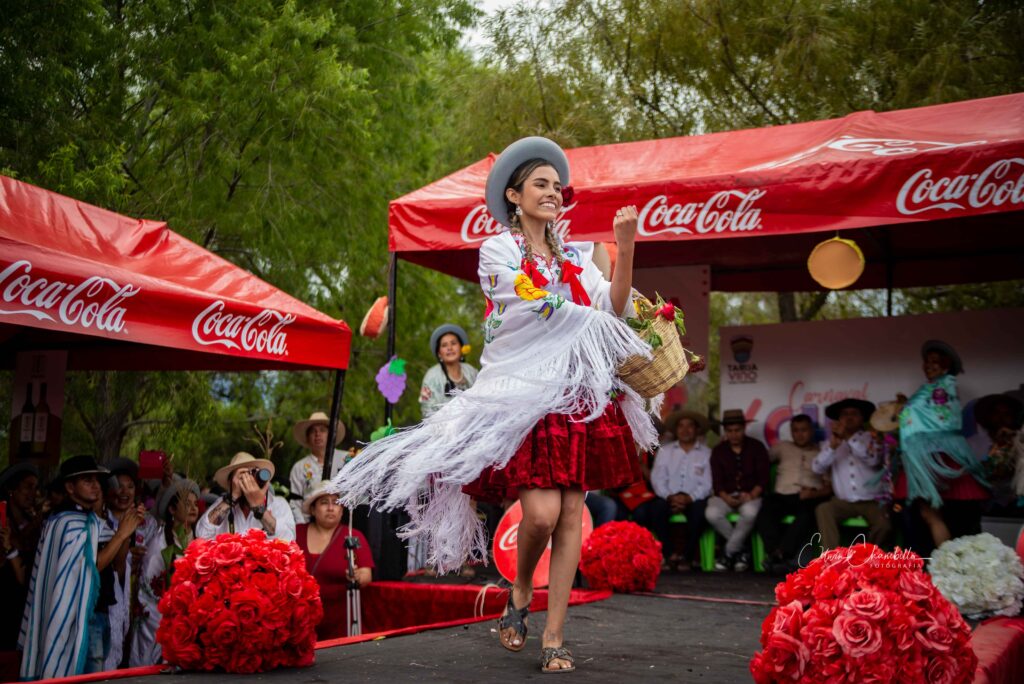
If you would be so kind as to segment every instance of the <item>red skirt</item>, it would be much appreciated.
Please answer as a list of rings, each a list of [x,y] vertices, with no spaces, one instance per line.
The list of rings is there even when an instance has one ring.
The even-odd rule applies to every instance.
[[[951,480],[944,478],[939,478],[936,485],[943,500],[952,501],[985,500],[991,498],[991,492],[979,483],[971,474],[965,472]],[[901,470],[893,482],[893,499],[900,502],[908,497],[908,489],[906,473]],[[942,456],[944,464],[952,469],[960,466],[943,452]]]
[[[631,431],[618,403],[612,400],[603,414],[591,422],[579,422],[584,415],[548,414],[537,423],[503,469],[486,468],[478,479],[463,487],[463,491],[478,500],[494,502],[518,498],[518,489],[578,487],[587,491],[627,486],[643,478]]]

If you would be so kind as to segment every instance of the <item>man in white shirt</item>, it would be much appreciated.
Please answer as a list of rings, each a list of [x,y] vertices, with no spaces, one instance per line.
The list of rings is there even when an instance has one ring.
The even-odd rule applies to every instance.
[[[323,465],[325,460],[329,422],[328,416],[322,412],[315,412],[306,420],[297,422],[293,427],[293,435],[296,441],[312,452],[293,464],[290,473],[290,505],[296,524],[307,523],[309,518],[302,512],[302,503],[305,496],[319,482],[323,479]],[[345,463],[344,452],[335,449],[330,476],[332,479]],[[336,426],[335,445],[341,442],[345,435],[345,426],[339,420]]]
[[[680,411],[669,416],[666,420],[666,430],[676,433],[677,441],[662,446],[658,451],[651,474],[651,485],[656,495],[667,502],[669,514],[683,513],[687,519],[687,533],[683,557],[672,553],[668,562],[681,571],[689,570],[692,563],[698,561],[699,539],[705,527],[705,508],[712,489],[710,461],[711,451],[702,441],[709,428],[709,421],[703,416],[693,411]],[[672,545],[666,540],[662,541],[666,549]]]
[[[263,529],[268,537],[289,541],[295,541],[295,520],[288,505],[283,499],[275,498],[271,489],[271,483],[274,473],[274,464],[268,460],[256,458],[246,452],[238,452],[232,459],[230,464],[219,469],[214,476],[215,482],[228,493],[206,511],[196,524],[196,538],[212,539],[223,533],[243,534],[252,529]]]
[[[816,510],[816,517],[821,537],[821,545],[825,550],[838,547],[840,543],[839,522],[848,518],[862,516],[868,523],[867,541],[880,546],[887,540],[891,527],[887,511],[876,498],[879,493],[881,454],[875,447],[871,434],[862,429],[876,408],[873,403],[859,399],[847,398],[826,407],[826,415],[831,421],[831,437],[821,445],[821,450],[812,465],[814,472],[823,475],[831,471],[831,481],[834,494],[831,500],[818,506]]]

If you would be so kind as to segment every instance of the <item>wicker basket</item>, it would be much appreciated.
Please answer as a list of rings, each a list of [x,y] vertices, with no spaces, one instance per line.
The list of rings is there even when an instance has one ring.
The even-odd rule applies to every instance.
[[[629,357],[618,369],[619,378],[643,398],[651,398],[663,393],[683,379],[688,371],[689,365],[675,322],[655,315],[652,321],[654,332],[662,339],[662,344],[653,351],[653,358],[649,359],[639,355]],[[640,309],[649,313],[654,307],[647,298],[639,297],[638,304]]]

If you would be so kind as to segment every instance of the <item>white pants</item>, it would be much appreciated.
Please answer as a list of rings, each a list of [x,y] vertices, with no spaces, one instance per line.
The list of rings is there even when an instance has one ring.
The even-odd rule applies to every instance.
[[[741,552],[754,526],[762,502],[760,498],[744,503],[737,508],[730,507],[724,500],[717,496],[711,496],[708,501],[705,513],[706,520],[713,528],[727,540],[725,548],[726,555],[733,555]],[[725,518],[731,512],[739,512],[739,521],[734,525]]]

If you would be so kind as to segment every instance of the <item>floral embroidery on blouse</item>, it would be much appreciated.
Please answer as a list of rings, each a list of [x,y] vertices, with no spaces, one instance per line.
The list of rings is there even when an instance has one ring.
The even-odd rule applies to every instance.
[[[549,297],[550,293],[542,289],[536,287],[529,277],[524,274],[518,274],[515,279],[515,283],[514,288],[517,295],[522,299],[528,301],[532,301]]]

